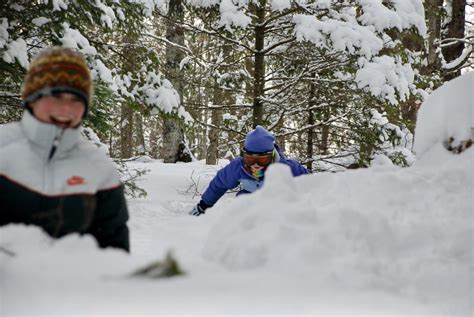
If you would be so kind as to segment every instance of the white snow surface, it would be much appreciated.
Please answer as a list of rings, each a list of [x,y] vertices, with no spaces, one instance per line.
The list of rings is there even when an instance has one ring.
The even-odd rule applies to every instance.
[[[3,56],[3,60],[8,63],[14,63],[15,59],[19,62],[22,67],[26,69],[29,65],[27,53],[27,47],[26,43],[22,38],[18,38],[18,39],[12,41],[7,44],[7,51],[4,52]]]
[[[219,26],[224,26],[228,31],[232,32],[232,26],[241,27],[246,27],[251,21],[250,17],[249,17],[236,5],[230,0],[222,0],[220,3],[220,19]]]
[[[384,55],[385,56],[376,57],[370,62],[364,58],[359,58],[359,63],[361,67],[356,73],[356,77],[355,79],[359,88],[367,88],[373,96],[381,97],[387,100],[392,104],[395,105],[400,101],[397,100],[405,101],[410,95],[410,88],[414,88],[414,72],[410,64],[403,64],[400,59]]]
[[[4,18],[0,18],[0,48],[3,48],[6,44],[9,38],[8,27],[9,26],[8,19]]]
[[[79,50],[82,53],[86,55],[96,55],[97,51],[95,47],[91,46],[87,38],[84,36],[77,30],[69,27],[68,23],[63,23],[64,33],[62,38],[60,38],[63,46]]]
[[[50,22],[51,22],[51,19],[44,17],[40,17],[32,19],[32,23],[39,27],[41,27],[41,26]]]
[[[470,139],[474,140],[474,72],[469,72],[455,79],[445,83],[431,94],[422,105],[418,113],[417,124],[415,131],[416,138],[415,139],[414,149],[418,156],[422,155],[436,144],[446,141],[451,137],[455,138],[453,143],[458,145],[459,141]]]
[[[374,34],[372,30],[352,22],[339,21],[334,19],[319,20],[313,16],[298,14],[292,18],[295,24],[295,35],[299,41],[308,40],[318,47],[325,48],[330,47],[338,51],[347,51],[352,54],[358,53],[369,58],[377,54],[383,47],[383,43],[381,39]],[[328,38],[332,42],[328,44]]]
[[[390,1],[394,8],[394,10],[390,9],[380,0],[358,0],[364,12],[358,19],[365,25],[373,25],[377,31],[381,32],[383,30],[395,27],[401,31],[404,29],[409,29],[414,25],[421,36],[426,36],[426,28],[423,2],[420,0],[405,1],[407,0],[394,0]]]
[[[131,255],[116,249],[98,249],[93,238],[74,234],[54,241],[36,228],[23,225],[9,225],[0,228],[0,312],[2,316],[43,314],[47,316],[170,314],[199,315],[324,315],[471,316],[474,312],[474,272],[473,147],[458,155],[448,152],[439,139],[428,146],[412,167],[400,168],[390,164],[382,157],[375,159],[371,168],[335,173],[320,173],[293,178],[286,166],[274,164],[268,170],[264,187],[256,193],[237,197],[232,193],[227,194],[201,217],[187,215],[217,170],[227,162],[222,160],[219,166],[207,166],[202,162],[167,164],[150,159],[129,163],[131,167],[147,168],[151,171],[138,181],[148,192],[148,197],[129,201],[131,241]],[[159,279],[129,277],[131,272],[157,259],[163,259],[170,249],[187,274],[179,277]],[[462,78],[445,85],[426,102],[433,104],[454,92],[462,93]],[[421,115],[419,125],[428,124]],[[14,252],[15,256],[8,255],[5,250]]]
[[[287,9],[291,8],[291,4],[289,0],[272,0],[271,5],[272,11],[279,11],[281,12]]]

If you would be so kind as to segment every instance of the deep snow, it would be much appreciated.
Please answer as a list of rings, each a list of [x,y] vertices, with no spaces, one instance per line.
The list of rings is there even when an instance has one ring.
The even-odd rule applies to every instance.
[[[251,195],[237,197],[228,192],[205,216],[193,217],[187,214],[219,167],[196,162],[185,164],[166,164],[152,160],[130,163],[130,167],[145,167],[151,170],[138,183],[148,191],[148,198],[129,201],[132,255],[113,249],[99,250],[91,237],[74,235],[53,241],[38,229],[21,225],[9,225],[0,229],[0,246],[16,253],[14,257],[0,251],[0,313],[5,316],[20,314],[68,315],[113,314],[172,314],[317,315],[341,314],[346,315],[454,315],[473,316],[474,272],[473,147],[458,155],[446,151],[441,142],[452,133],[472,128],[472,121],[457,121],[458,116],[446,116],[446,110],[429,112],[422,109],[454,94],[455,100],[447,106],[470,102],[470,107],[460,107],[452,111],[465,111],[463,118],[472,114],[472,91],[452,89],[452,85],[445,85],[422,106],[419,122],[429,122],[441,115],[443,133],[437,134],[435,140],[428,136],[415,140],[415,145],[423,148],[413,166],[408,168],[395,167],[382,157],[376,158],[370,168],[337,173],[321,173],[292,178],[285,166],[276,165],[269,167],[265,187]],[[183,276],[166,279],[129,277],[134,270],[154,260],[162,259],[170,249],[186,272]],[[472,88],[472,74],[458,80]]]

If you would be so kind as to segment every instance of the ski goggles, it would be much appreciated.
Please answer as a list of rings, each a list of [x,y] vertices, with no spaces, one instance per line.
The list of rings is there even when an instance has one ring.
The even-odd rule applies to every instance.
[[[243,155],[243,160],[246,167],[249,167],[256,164],[262,167],[266,167],[267,166],[273,161],[274,155],[274,148],[273,150],[266,152],[258,153],[254,153],[248,152],[244,150]]]

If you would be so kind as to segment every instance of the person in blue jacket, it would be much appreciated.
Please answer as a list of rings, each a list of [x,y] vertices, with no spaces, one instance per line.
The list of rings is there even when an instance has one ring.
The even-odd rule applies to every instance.
[[[241,189],[237,194],[251,193],[262,187],[264,183],[264,177],[265,171],[270,164],[276,162],[288,165],[291,169],[293,176],[297,176],[310,173],[297,161],[285,158],[277,144],[275,144],[275,137],[262,126],[258,126],[246,135],[243,151],[241,156],[234,159],[227,165],[218,171],[217,175],[213,178],[198,204],[190,211],[191,215],[198,216],[205,213],[206,209],[211,207],[223,196],[226,191],[241,185]]]

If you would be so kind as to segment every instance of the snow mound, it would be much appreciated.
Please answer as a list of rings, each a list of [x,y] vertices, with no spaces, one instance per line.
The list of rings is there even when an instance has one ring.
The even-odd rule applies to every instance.
[[[374,166],[381,167],[393,167],[394,165],[390,158],[383,154],[377,154],[373,159],[370,164],[371,167],[376,167]]]
[[[18,225],[12,224],[1,228],[1,246],[3,250],[0,254],[2,268],[8,272],[8,277],[2,281],[13,280],[18,284],[22,281],[40,281],[45,282],[46,280],[59,282],[67,280],[71,282],[86,283],[98,282],[106,276],[121,275],[132,271],[131,259],[125,251],[113,248],[99,249],[95,240],[91,235],[70,234],[60,239],[53,239],[36,226]],[[14,293],[13,290],[5,295]],[[83,263],[79,267],[77,263]]]
[[[442,303],[444,298],[454,299],[453,309],[469,310],[473,282],[472,278],[474,251],[472,238],[474,234],[472,199],[473,178],[470,172],[474,151],[469,150],[463,155],[452,155],[435,170],[424,165],[408,168],[374,168],[350,171],[335,174],[323,173],[292,178],[288,170],[281,166],[275,166],[268,170],[264,187],[256,193],[235,200],[224,210],[219,210],[221,217],[210,231],[203,253],[206,258],[234,270],[278,270],[283,273],[295,270],[319,282],[339,283],[362,288],[372,287],[391,290],[406,295]]]
[[[157,161],[158,160],[154,159],[147,155],[142,155],[140,156],[139,156],[134,159],[133,160],[137,162],[144,163],[153,163]]]
[[[438,144],[442,144],[447,141],[450,137],[454,137],[454,144],[459,143],[460,141],[474,138],[474,97],[473,93],[474,87],[474,72],[470,72],[445,83],[431,94],[422,105],[419,111],[416,125],[414,149],[418,158],[422,158],[426,152]]]

